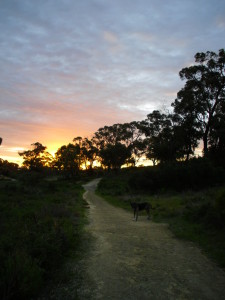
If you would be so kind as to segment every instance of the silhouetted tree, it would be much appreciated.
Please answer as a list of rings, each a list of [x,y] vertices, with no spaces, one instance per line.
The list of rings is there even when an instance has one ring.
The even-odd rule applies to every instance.
[[[79,158],[79,167],[80,169],[81,165],[86,169],[92,169],[94,161],[96,160],[98,149],[94,144],[94,143],[93,139],[89,140],[88,138],[76,137],[78,138],[74,138],[73,141],[75,144],[75,145],[79,146],[80,151]]]
[[[121,137],[122,129],[122,124],[115,124],[111,126],[106,126],[99,128],[97,132],[94,133],[93,141],[98,148],[99,150],[104,148],[105,146],[109,144],[114,145],[119,142],[121,141],[122,135]]]
[[[179,150],[179,145],[177,140],[175,136],[175,133],[173,125],[173,119],[171,114],[166,114],[156,110],[146,116],[148,118],[141,122],[141,131],[145,134],[146,138],[146,157],[151,160],[152,160],[154,165],[158,162],[162,162],[175,160],[179,155],[178,148]]]
[[[174,135],[176,140],[177,150],[178,151],[177,156],[179,158],[184,158],[188,161],[191,156],[195,156],[194,155],[195,150],[198,145],[198,142],[201,137],[201,133],[198,124],[197,120],[195,119],[191,113],[190,114],[183,117],[177,114],[173,114],[172,116],[173,124]]]
[[[210,144],[208,152],[209,152],[209,157],[216,161],[225,165],[225,104],[224,102],[221,106],[221,111],[216,114],[213,121],[213,125],[210,131],[209,136],[209,144]]]
[[[81,154],[82,152],[83,161],[86,169],[90,169],[90,171],[93,167],[93,164],[96,159],[98,154],[98,150],[96,146],[95,148],[92,138],[90,141],[88,138],[84,138],[82,141]]]
[[[185,86],[178,92],[176,101],[172,105],[176,114],[178,114],[185,120],[192,116],[193,126],[198,132],[200,127],[204,146],[204,154],[206,155],[208,151],[208,145],[210,132],[214,125],[214,123],[217,114],[220,114],[222,106],[225,100],[225,53],[224,49],[220,49],[218,54],[209,51],[205,53],[197,53],[195,56],[196,65],[185,68],[179,72],[181,79],[186,80]]]
[[[140,130],[139,125],[140,122],[133,121],[133,122],[121,124],[120,123],[110,126],[106,126],[99,128],[97,132],[96,131],[92,140],[96,147],[100,150],[104,149],[108,144],[115,145],[119,143],[124,144],[131,152],[131,156],[130,161],[134,166],[136,163],[144,153],[143,134]]]
[[[74,145],[70,143],[70,144],[60,147],[55,154],[55,159],[54,164],[57,169],[62,172],[68,177],[72,177],[78,175],[79,171],[80,155],[80,149],[79,145]]]
[[[7,176],[11,176],[18,171],[19,165],[15,163],[9,162],[6,160],[4,160],[0,158],[0,174],[3,175]]]
[[[78,151],[79,153],[77,154],[78,158],[78,166],[80,170],[81,168],[81,166],[83,162],[82,161],[82,155],[81,151],[82,143],[82,137],[78,136],[79,137],[75,137],[73,140],[74,143],[77,147],[77,151],[79,147],[79,151]]]
[[[52,160],[52,156],[46,151],[47,147],[38,142],[35,143],[30,145],[34,148],[32,150],[28,150],[21,152],[18,153],[19,155],[23,157],[23,166],[28,169],[38,171],[43,170],[44,167],[48,167],[50,164]]]
[[[140,122],[136,121],[133,121],[133,122],[121,124],[121,143],[125,144],[130,149],[131,153],[131,157],[130,162],[134,167],[139,160],[141,156],[143,156],[145,149],[144,137],[142,132],[140,129]]]
[[[123,164],[125,164],[126,160],[130,158],[131,157],[131,153],[130,149],[123,144],[119,143],[114,144],[116,145],[111,144],[105,145],[107,146],[100,150],[99,156],[101,157],[103,165],[108,167],[108,169],[120,169]]]

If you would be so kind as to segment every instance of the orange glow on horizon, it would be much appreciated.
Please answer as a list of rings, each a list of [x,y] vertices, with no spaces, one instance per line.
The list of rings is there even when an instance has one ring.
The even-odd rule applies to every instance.
[[[0,158],[9,162],[18,164],[21,168],[23,162],[23,158],[17,153],[20,152],[33,149],[32,148],[31,144],[30,146],[26,148],[18,147],[12,147],[1,145],[0,148]],[[55,154],[58,150],[60,148],[64,145],[67,145],[68,143],[72,143],[74,142],[70,141],[66,143],[64,142],[53,142],[48,145],[44,143],[41,144],[45,146],[47,146],[46,151],[49,152],[55,159]],[[137,167],[142,166],[153,166],[152,162],[144,157],[138,161],[136,165]],[[198,147],[195,151],[195,156],[198,157],[202,156],[202,149]],[[100,165],[99,161],[94,161],[93,167],[99,167]],[[82,169],[85,169],[85,166],[83,164]],[[126,168],[126,165],[122,166]],[[87,164],[88,168],[89,164]]]

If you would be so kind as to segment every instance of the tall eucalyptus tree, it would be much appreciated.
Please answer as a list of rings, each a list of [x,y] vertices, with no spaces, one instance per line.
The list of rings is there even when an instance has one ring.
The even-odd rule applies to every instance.
[[[197,53],[195,56],[195,62],[198,64],[184,68],[179,73],[181,80],[186,80],[185,85],[177,94],[177,98],[172,105],[174,108],[174,112],[182,118],[184,122],[192,119],[194,121],[192,125],[196,130],[197,136],[200,131],[204,146],[203,152],[206,156],[210,140],[210,133],[213,129],[217,119],[221,115],[225,100],[225,53],[224,49],[220,49],[218,54],[209,50],[205,53]]]

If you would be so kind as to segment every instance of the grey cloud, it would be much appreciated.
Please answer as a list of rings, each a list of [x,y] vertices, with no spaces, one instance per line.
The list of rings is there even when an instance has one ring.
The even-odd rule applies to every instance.
[[[116,123],[124,117],[124,122],[144,118],[150,109],[159,108],[164,102],[168,107],[183,84],[179,78],[178,73],[181,69],[194,61],[195,52],[211,50],[216,51],[224,47],[223,42],[225,30],[225,2],[220,0],[214,2],[207,0],[174,0],[170,1],[158,0],[87,0],[83,1],[61,0],[1,0],[0,5],[0,63],[1,67],[0,80],[0,102],[2,110],[2,117],[9,124],[15,120],[29,124],[43,124],[60,122],[59,110],[60,108],[71,127],[78,110],[80,125],[84,121],[97,128],[106,124],[108,120]]]

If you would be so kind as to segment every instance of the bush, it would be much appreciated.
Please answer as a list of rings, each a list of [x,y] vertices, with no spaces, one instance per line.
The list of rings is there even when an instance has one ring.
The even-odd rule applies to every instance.
[[[186,162],[179,162],[163,164],[158,166],[152,167],[147,168],[142,170],[137,170],[134,174],[129,177],[128,184],[132,191],[138,190],[139,191],[155,193],[161,191],[166,191],[170,190],[175,191],[181,191],[190,189],[193,190],[199,190],[203,188],[214,186],[225,182],[225,171],[223,168],[215,167],[210,161],[203,159],[193,159],[192,161]]]
[[[2,259],[1,258],[0,281],[0,287],[2,299],[29,299],[37,293],[42,283],[43,278],[43,271],[40,267],[37,260],[36,261],[29,255],[23,250],[17,250],[11,253],[6,257],[1,253]]]
[[[0,196],[0,224],[1,228],[0,243],[0,258],[1,262],[0,271],[0,299],[29,299],[38,293],[45,281],[54,275],[55,270],[59,268],[64,261],[66,256],[75,249],[79,245],[80,229],[83,222],[84,212],[81,188],[70,182],[46,182],[39,179],[37,180],[34,191],[32,184],[24,186],[24,181],[18,182],[1,183]]]
[[[117,175],[113,175],[107,176],[100,181],[98,185],[98,192],[99,190],[102,194],[109,195],[119,196],[129,192],[129,188],[127,184],[127,178],[125,174],[125,172],[121,172],[121,173]]]
[[[225,229],[225,190],[223,189],[219,189],[215,197],[215,199],[211,200],[202,199],[199,203],[189,203],[186,207],[185,215],[186,219],[196,223],[203,224],[205,228],[212,229],[220,230],[221,231]]]

